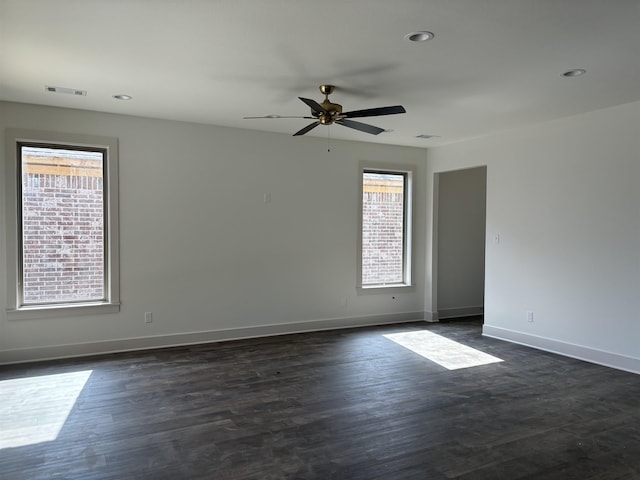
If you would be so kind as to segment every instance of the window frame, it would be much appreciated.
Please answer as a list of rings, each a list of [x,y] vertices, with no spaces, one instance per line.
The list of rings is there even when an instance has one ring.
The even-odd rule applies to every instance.
[[[370,162],[363,162],[359,164],[358,175],[358,199],[359,204],[358,213],[357,270],[356,289],[359,294],[387,292],[404,292],[415,287],[413,280],[413,250],[412,252],[414,229],[414,212],[415,194],[414,190],[415,174],[415,167],[412,166]],[[364,191],[363,180],[364,173],[394,174],[404,176],[405,181],[403,207],[404,222],[403,241],[403,279],[401,283],[381,284],[362,284],[363,275],[363,195]]]
[[[91,135],[59,133],[19,129],[7,129],[5,133],[5,206],[7,275],[7,316],[9,320],[60,317],[71,315],[89,315],[99,313],[117,313],[120,309],[119,286],[119,229],[118,214],[119,210],[118,189],[118,138]],[[101,150],[105,152],[103,172],[104,220],[105,227],[104,248],[105,263],[104,274],[104,300],[96,301],[84,301],[21,305],[22,257],[21,250],[22,226],[22,207],[20,199],[22,185],[21,170],[21,149],[22,145],[76,149]]]

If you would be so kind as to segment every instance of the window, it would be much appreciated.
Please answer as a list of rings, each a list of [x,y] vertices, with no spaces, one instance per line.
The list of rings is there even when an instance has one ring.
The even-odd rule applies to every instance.
[[[411,171],[403,171],[365,168],[361,170],[361,181],[362,199],[360,217],[359,287],[364,288],[387,287],[403,287],[411,285]]]
[[[74,308],[77,314],[118,310],[117,177],[117,140],[109,138],[67,135],[9,130],[7,134],[7,189],[8,253],[9,315],[46,316],[57,310],[67,314]]]

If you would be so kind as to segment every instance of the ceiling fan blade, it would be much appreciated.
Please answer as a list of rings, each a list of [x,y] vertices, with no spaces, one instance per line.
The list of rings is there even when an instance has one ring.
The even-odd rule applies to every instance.
[[[406,113],[406,111],[404,107],[400,105],[392,106],[360,110],[343,113],[342,116],[348,118],[353,118],[374,116],[389,115],[395,114]]]
[[[321,123],[317,121],[308,125],[297,132],[292,135],[294,136],[300,136],[305,134]]]
[[[292,118],[313,119],[315,119],[315,117],[307,116],[291,116],[275,115],[271,114],[273,115],[255,116],[251,116],[243,117],[243,119],[273,119]]]
[[[311,108],[313,112],[322,113],[326,113],[326,110],[320,104],[315,101],[314,100],[301,97],[297,97]]]
[[[364,132],[376,135],[385,131],[384,129],[371,125],[346,119],[339,119],[335,123],[351,128]]]

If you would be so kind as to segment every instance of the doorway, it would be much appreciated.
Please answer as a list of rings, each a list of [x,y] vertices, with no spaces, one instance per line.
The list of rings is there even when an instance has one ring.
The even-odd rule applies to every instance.
[[[438,173],[437,214],[437,309],[438,319],[447,319],[482,315],[484,310],[486,215],[487,167],[485,166]]]

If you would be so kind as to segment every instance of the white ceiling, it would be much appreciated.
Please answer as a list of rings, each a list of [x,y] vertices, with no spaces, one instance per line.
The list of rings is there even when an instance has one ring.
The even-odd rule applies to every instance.
[[[307,135],[335,138],[424,147],[440,145],[516,127],[640,100],[640,0],[125,0],[0,0],[0,99],[12,101],[195,122],[291,134],[310,122],[302,119],[242,119],[254,115],[309,115],[309,109],[296,97],[300,96],[322,101],[318,86],[324,82],[338,86],[331,99],[350,110],[402,104],[407,114],[357,119],[393,131],[374,136],[337,125],[315,129]],[[410,43],[403,36],[418,29],[432,31],[436,38],[426,43]],[[45,85],[87,90],[86,98],[45,92]],[[586,75],[566,79],[560,74],[573,68],[586,68]],[[111,96],[123,93],[134,96],[132,101],[117,101]],[[415,138],[421,133],[441,136],[430,140]]]

